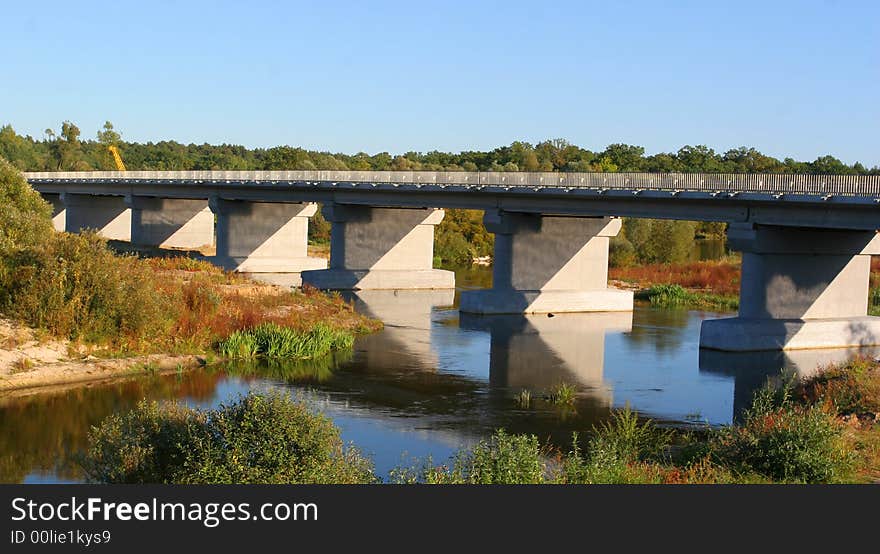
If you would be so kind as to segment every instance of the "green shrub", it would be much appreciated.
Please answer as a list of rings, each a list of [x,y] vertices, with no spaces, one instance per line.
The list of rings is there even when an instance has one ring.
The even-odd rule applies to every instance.
[[[397,468],[390,474],[393,482],[411,484],[417,483],[432,484],[539,484],[545,482],[545,464],[537,438],[533,435],[511,435],[500,429],[495,432],[490,439],[481,441],[472,448],[460,450],[453,458],[449,466],[435,466],[430,458],[419,467],[411,468]]]
[[[51,218],[52,211],[50,205],[43,200],[39,193],[32,189],[18,170],[4,159],[0,157],[0,256],[4,256],[19,249],[39,246],[46,242],[53,233]]]
[[[191,409],[175,404],[142,403],[129,414],[111,416],[90,432],[90,447],[82,463],[89,481],[107,483],[271,483],[275,484],[334,483],[369,483],[375,481],[370,462],[353,449],[344,447],[339,430],[327,417],[313,412],[304,404],[279,393],[263,395],[252,393],[234,403],[207,411]]]
[[[307,331],[301,331],[271,323],[265,323],[252,328],[235,332],[219,343],[218,350],[221,355],[230,358],[247,358],[262,357],[278,359],[286,358],[295,359],[308,359],[323,356],[337,349],[351,348],[355,337],[350,333],[334,329],[324,324],[318,324]]]
[[[104,483],[170,483],[175,481],[187,458],[188,450],[185,446],[191,443],[194,435],[204,428],[206,421],[205,414],[174,403],[161,404],[143,401],[133,410],[124,414],[115,414],[108,417],[97,427],[93,427],[89,435],[90,447],[81,462],[88,481]]]
[[[711,450],[715,460],[731,469],[745,473],[752,472],[783,482],[820,483],[839,481],[851,471],[854,459],[843,443],[842,429],[833,414],[816,405],[804,407],[792,402],[788,387],[778,391],[768,386],[757,393],[741,425],[729,427],[719,432],[712,442]]]
[[[146,263],[132,256],[117,256],[107,249],[105,241],[92,233],[72,234],[55,233],[42,247],[18,250],[0,259],[0,310],[35,327],[47,329],[54,335],[94,343],[120,343],[145,342],[168,329],[173,308],[170,299],[158,292],[154,274]]]
[[[578,437],[574,434],[572,450],[563,458],[562,471],[562,481],[569,483],[641,483],[658,482],[660,478],[658,467],[641,462],[656,461],[663,457],[672,437],[671,432],[659,429],[652,421],[639,422],[638,414],[627,406],[622,410],[613,411],[611,419],[594,428],[585,456],[578,446]]]
[[[647,299],[652,305],[669,308],[688,308],[731,310],[738,308],[738,298],[713,294],[692,292],[677,284],[670,284],[663,283],[653,285],[645,291],[637,293],[636,297],[640,299]]]

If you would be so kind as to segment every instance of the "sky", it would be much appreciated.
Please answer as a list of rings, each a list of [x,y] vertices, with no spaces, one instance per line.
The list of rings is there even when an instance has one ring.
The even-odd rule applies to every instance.
[[[648,154],[675,151],[684,145],[705,144],[720,152],[745,144],[775,157],[810,161],[825,153],[869,166],[880,165],[880,3],[876,1],[750,1],[456,2],[323,1],[319,2],[170,2],[0,1],[0,124],[10,123],[18,132],[37,136],[69,119],[89,138],[109,119],[127,140],[242,144],[249,147],[288,145],[344,153],[485,150],[523,140],[533,143],[557,137],[596,151],[617,142],[644,145]]]

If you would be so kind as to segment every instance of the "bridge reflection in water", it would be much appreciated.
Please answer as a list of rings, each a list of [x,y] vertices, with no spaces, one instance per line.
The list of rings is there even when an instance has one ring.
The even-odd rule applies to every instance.
[[[76,452],[85,447],[88,428],[110,414],[130,409],[141,399],[177,399],[204,407],[230,401],[250,389],[281,388],[313,391],[309,394],[343,430],[343,436],[373,456],[380,475],[401,463],[401,453],[443,460],[459,446],[470,444],[502,427],[512,433],[532,433],[561,448],[568,448],[573,430],[583,433],[608,416],[611,408],[628,404],[644,415],[666,421],[684,421],[693,412],[713,424],[731,423],[749,404],[752,395],[767,379],[785,375],[809,376],[820,365],[843,362],[855,355],[878,354],[878,349],[805,350],[763,353],[725,353],[699,349],[697,330],[704,318],[719,315],[681,310],[662,310],[638,305],[633,313],[480,316],[459,314],[452,291],[393,291],[373,290],[348,293],[358,310],[385,321],[384,331],[358,338],[353,352],[308,364],[286,363],[278,367],[266,364],[238,369],[232,364],[176,375],[143,377],[124,382],[0,399],[0,481],[77,479]],[[566,410],[539,399],[551,388],[563,382],[577,387],[575,405]],[[536,401],[527,409],[518,404],[515,397],[525,388]]]

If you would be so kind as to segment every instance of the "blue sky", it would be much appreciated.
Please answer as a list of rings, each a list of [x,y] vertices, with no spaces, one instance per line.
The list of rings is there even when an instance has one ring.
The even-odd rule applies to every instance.
[[[489,149],[518,140],[562,138],[594,150],[618,141],[644,146],[648,152],[673,151],[685,144],[706,144],[720,151],[745,144],[775,156],[811,160],[827,152],[851,163],[880,164],[880,1],[648,2],[365,2],[113,2],[3,2],[0,41],[0,121],[35,136],[69,118],[90,138],[105,120],[111,120],[127,139],[244,144],[251,147],[287,144],[322,150],[357,152]]]

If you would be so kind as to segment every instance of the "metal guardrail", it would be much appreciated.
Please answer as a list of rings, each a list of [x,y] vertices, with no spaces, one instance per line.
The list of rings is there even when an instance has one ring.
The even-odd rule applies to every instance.
[[[880,196],[880,175],[740,174],[646,173],[476,172],[384,171],[96,171],[92,172],[30,172],[24,174],[30,182],[91,181],[139,182],[144,181],[227,182],[256,183],[260,182],[317,184],[326,183],[346,183],[483,187],[572,188],[714,192],[753,192],[773,194]]]

